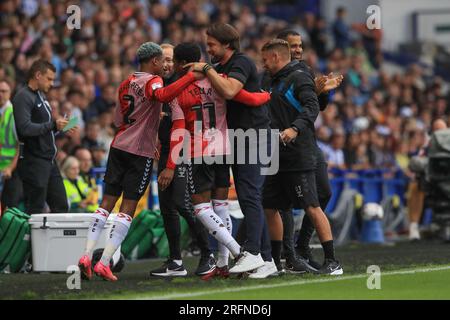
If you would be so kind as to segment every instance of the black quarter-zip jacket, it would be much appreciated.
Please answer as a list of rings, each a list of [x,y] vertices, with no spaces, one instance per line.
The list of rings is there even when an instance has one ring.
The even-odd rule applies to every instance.
[[[19,139],[24,144],[23,151],[23,158],[34,157],[53,161],[56,155],[57,149],[55,143],[56,122],[52,120],[51,112],[51,108],[44,94],[38,90],[34,91],[27,84],[17,92],[12,101],[16,127]]]
[[[298,129],[298,136],[293,142],[289,143],[285,146],[280,141],[280,171],[307,171],[316,169],[317,159],[317,145],[315,135],[314,123],[320,111],[318,99],[315,90],[315,84],[313,76],[308,67],[303,62],[293,61],[289,63],[273,76],[266,74],[263,79],[263,89],[272,93],[269,103],[271,126],[272,129],[278,129],[282,131],[293,126]]]

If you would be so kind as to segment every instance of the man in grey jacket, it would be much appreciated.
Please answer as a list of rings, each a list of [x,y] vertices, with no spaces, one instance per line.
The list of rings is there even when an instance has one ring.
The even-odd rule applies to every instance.
[[[23,144],[18,164],[19,175],[23,182],[26,212],[30,214],[43,212],[46,201],[50,208],[51,212],[68,212],[68,203],[61,175],[55,161],[57,150],[55,143],[55,133],[61,130],[69,123],[66,118],[52,119],[50,106],[44,94],[51,90],[55,77],[55,67],[49,62],[42,60],[35,61],[29,71],[28,84],[18,91],[13,100],[14,116],[19,139]]]

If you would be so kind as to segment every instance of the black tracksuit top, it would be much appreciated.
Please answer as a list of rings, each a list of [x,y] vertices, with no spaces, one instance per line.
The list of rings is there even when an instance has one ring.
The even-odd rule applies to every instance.
[[[27,85],[26,85],[18,91],[12,100],[14,116],[19,139],[24,144],[23,153],[23,158],[34,157],[53,161],[56,155],[57,149],[55,143],[55,137],[56,123],[52,119],[51,112],[51,108],[43,93],[39,91],[34,91]]]
[[[315,135],[314,123],[320,111],[318,99],[315,90],[315,84],[312,72],[302,61],[292,61],[273,76],[266,74],[263,79],[263,89],[271,92],[271,98],[269,105],[271,123],[270,125],[272,129],[278,129],[281,131],[294,126],[298,129],[298,136],[293,142],[289,143],[285,146],[280,141],[280,171],[308,171],[316,169],[317,159],[317,145]]]

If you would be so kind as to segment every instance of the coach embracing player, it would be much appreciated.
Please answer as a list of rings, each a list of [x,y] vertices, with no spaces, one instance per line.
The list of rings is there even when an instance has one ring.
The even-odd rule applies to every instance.
[[[255,108],[230,100],[242,89],[252,92],[260,91],[260,84],[255,63],[248,57],[240,51],[240,37],[236,29],[228,24],[219,23],[209,27],[207,31],[207,49],[215,68],[208,69],[206,73],[213,86],[227,100],[227,120],[229,129],[256,130],[269,130],[269,120],[267,106]],[[256,270],[256,277],[263,278],[278,272],[271,255],[270,239],[262,205],[262,190],[265,178],[261,173],[263,165],[258,157],[256,164],[246,163],[232,163],[233,174],[240,207],[245,217],[246,241],[243,247],[242,257],[238,260],[235,266],[230,269],[230,273],[239,273]],[[235,142],[233,151],[235,160],[238,152],[244,152],[246,160],[250,158],[250,153],[262,150],[270,150],[270,138],[265,141],[261,140],[248,142],[243,150],[237,150]],[[226,74],[226,78],[220,76],[219,74]],[[198,64],[199,68],[205,64]]]

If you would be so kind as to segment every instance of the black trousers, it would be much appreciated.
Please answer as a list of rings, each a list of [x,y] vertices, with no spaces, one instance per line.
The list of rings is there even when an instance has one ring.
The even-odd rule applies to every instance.
[[[181,253],[180,244],[181,234],[179,214],[185,219],[189,227],[192,237],[200,249],[202,256],[209,256],[211,252],[209,248],[208,233],[201,221],[195,218],[193,214],[193,207],[191,203],[190,194],[186,188],[187,180],[187,171],[185,165],[180,165],[176,167],[174,177],[170,185],[164,190],[158,189],[159,200],[160,208],[169,244],[170,259],[175,260],[181,260]],[[168,154],[161,154],[158,166],[158,176],[166,165]]]
[[[25,200],[25,209],[28,214],[44,213],[45,203],[47,203],[52,213],[66,213],[69,209],[66,193],[61,175],[56,163],[45,159],[35,158],[27,157],[29,158],[19,160],[18,167],[18,172],[23,183],[23,187]]]
[[[22,182],[19,176],[17,168],[12,174],[10,179],[4,181],[4,185],[3,190],[1,194],[1,204],[3,208],[7,207],[9,208],[14,207],[18,207],[20,202],[23,198],[23,189]]]

